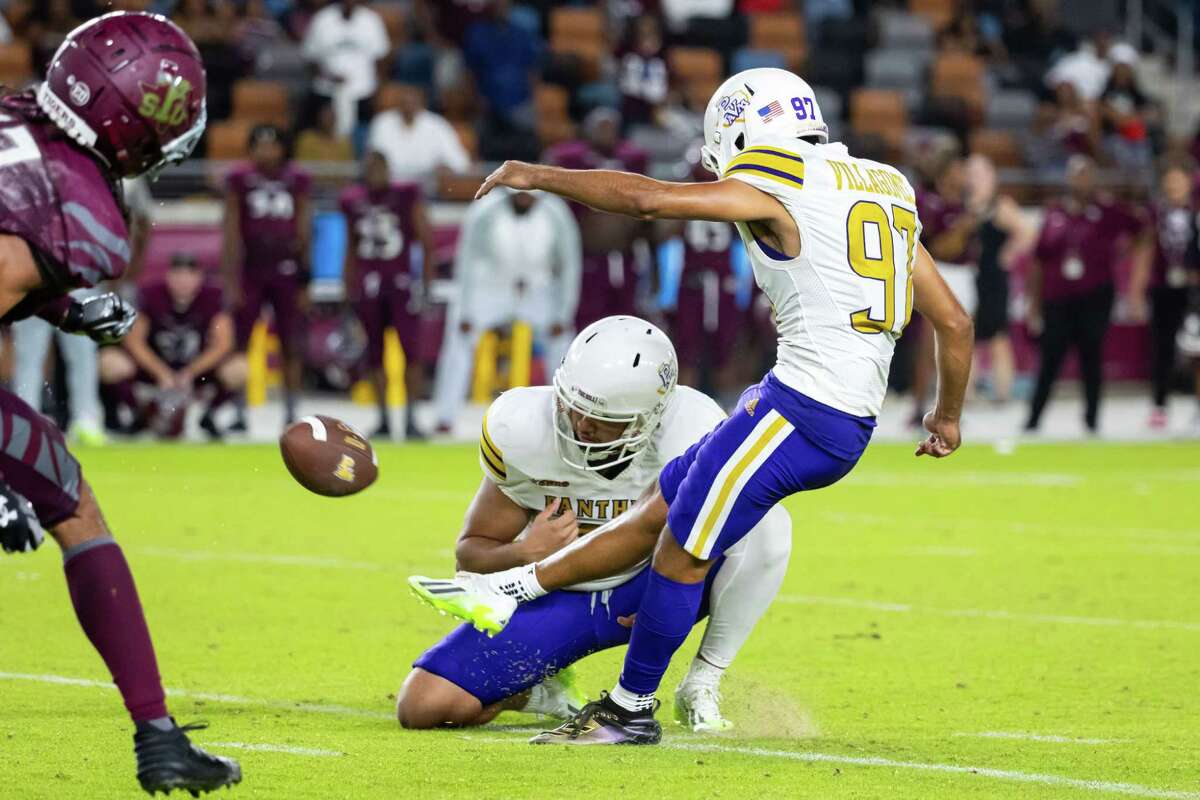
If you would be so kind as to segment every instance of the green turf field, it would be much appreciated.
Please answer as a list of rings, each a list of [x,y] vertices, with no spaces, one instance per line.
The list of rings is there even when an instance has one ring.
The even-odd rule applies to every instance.
[[[268,798],[840,798],[1115,797],[1200,798],[1200,446],[1040,445],[1002,457],[986,446],[969,447],[947,461],[914,460],[908,447],[879,444],[839,486],[790,501],[797,539],[786,587],[726,678],[726,705],[737,735],[701,739],[668,726],[663,747],[580,750],[526,746],[537,722],[515,714],[477,731],[403,732],[391,716],[394,693],[412,658],[451,627],[407,595],[408,573],[445,574],[463,507],[479,478],[473,447],[381,448],[381,482],[360,497],[326,501],[293,485],[273,447],[115,447],[82,453],[83,466],[137,575],[176,717],[211,721],[196,740],[242,760],[246,778],[236,796]],[[0,556],[0,798],[100,798],[137,796],[129,730],[119,698],[73,618],[55,546],[27,556]],[[613,651],[583,662],[584,685],[592,694],[612,684],[621,653]],[[696,646],[693,636],[667,676],[672,689]]]

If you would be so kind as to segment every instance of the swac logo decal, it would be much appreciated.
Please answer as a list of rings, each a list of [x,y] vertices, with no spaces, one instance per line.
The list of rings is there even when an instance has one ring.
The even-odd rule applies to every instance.
[[[720,116],[722,127],[727,128],[737,121],[744,121],[744,111],[750,101],[743,91],[739,90],[734,93],[720,98],[718,102],[718,112]]]
[[[168,68],[176,66],[170,62],[164,61],[155,85],[141,83],[142,96],[138,109],[140,115],[163,125],[177,126],[183,123],[187,116],[189,100],[192,89],[191,82],[171,72]]]
[[[353,483],[355,479],[355,459],[351,456],[347,454],[342,456],[340,461],[333,473],[334,477],[349,483]]]
[[[658,368],[657,373],[662,385],[659,394],[665,394],[675,382],[677,378],[677,367],[669,361],[662,363]]]

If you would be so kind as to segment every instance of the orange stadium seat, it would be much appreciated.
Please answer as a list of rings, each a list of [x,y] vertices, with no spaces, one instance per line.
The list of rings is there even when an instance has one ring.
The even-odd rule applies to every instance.
[[[931,77],[931,95],[935,97],[952,97],[962,100],[976,119],[981,119],[986,102],[986,91],[984,79],[985,69],[983,61],[974,55],[958,52],[946,52],[939,55],[933,65]]]
[[[235,82],[233,89],[233,99],[232,118],[259,123],[269,123],[285,127],[290,125],[288,94],[285,84],[279,82],[242,79]]]
[[[244,158],[246,154],[246,148],[248,136],[253,123],[245,120],[232,119],[209,124],[206,131],[207,147],[207,158],[217,160],[231,160]]]
[[[684,84],[684,91],[689,108],[703,112],[709,100],[721,83],[721,78],[711,80],[694,80]]]
[[[1008,131],[988,129],[979,129],[972,132],[970,136],[970,151],[987,156],[997,167],[1020,167],[1024,165],[1024,154],[1014,135]]]
[[[0,83],[13,87],[19,87],[32,77],[32,47],[26,42],[14,42],[7,44],[0,44]]]
[[[539,118],[552,119],[566,119],[568,115],[569,93],[565,88],[554,84],[538,84],[534,90],[534,105]]]
[[[574,124],[569,118],[539,118],[536,124],[538,137],[542,147],[546,148],[557,143],[574,139],[576,135],[576,128]]]
[[[861,134],[877,135],[884,139],[890,146],[897,146],[908,126],[908,113],[903,92],[890,90],[864,88],[854,91],[850,99],[850,122],[854,130]]]
[[[585,79],[593,80],[599,77],[601,65],[609,53],[604,16],[599,9],[566,7],[554,9],[550,17],[550,50],[556,53],[573,56],[579,59]]]
[[[709,48],[689,47],[673,47],[667,53],[667,61],[671,75],[678,81],[685,83],[697,81],[721,81],[724,69],[720,53]]]
[[[909,10],[926,18],[930,23],[935,31],[939,30],[949,24],[954,18],[958,10],[959,0],[909,0]]]
[[[405,6],[391,2],[376,2],[371,4],[371,9],[378,13],[383,20],[391,42],[394,47],[404,41],[406,19]]]
[[[791,69],[799,69],[805,59],[807,51],[803,17],[794,13],[772,13],[750,15],[750,35],[749,46],[754,49],[775,51],[783,55]]]

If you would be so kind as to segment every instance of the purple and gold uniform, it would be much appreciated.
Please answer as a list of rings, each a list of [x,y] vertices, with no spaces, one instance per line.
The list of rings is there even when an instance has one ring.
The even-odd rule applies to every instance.
[[[682,237],[682,271],[675,311],[671,315],[672,336],[681,365],[697,368],[706,355],[713,369],[720,369],[727,363],[745,321],[745,312],[737,303],[738,278],[734,270],[734,246],[740,247],[735,228],[731,223],[694,220],[686,222]]]
[[[27,317],[68,288],[92,286],[101,281],[120,277],[130,257],[127,226],[113,185],[94,160],[72,143],[43,115],[29,95],[21,94],[0,100],[0,232],[21,237],[28,244],[48,288],[33,292],[2,319],[6,323]],[[50,528],[72,515],[78,504],[81,471],[55,425],[7,390],[0,390],[0,479],[31,502],[42,526]]]
[[[207,347],[209,334],[213,321],[223,310],[222,290],[217,286],[205,285],[188,306],[182,309],[174,303],[164,282],[157,282],[143,287],[139,294],[138,307],[140,315],[148,324],[147,341],[152,351],[173,371],[179,371],[195,360]],[[152,377],[143,373],[139,380],[153,383]],[[197,384],[212,377],[207,376],[197,376]]]
[[[591,244],[591,232],[611,225],[615,229],[628,230],[630,221],[601,213],[579,203],[570,203],[579,225],[584,246],[580,298],[576,313],[576,328],[581,329],[592,322],[608,316],[632,313],[635,307],[637,287],[637,270],[630,241],[617,249],[601,249]],[[649,160],[646,152],[627,142],[619,143],[611,156],[606,156],[581,140],[557,145],[548,152],[546,162],[570,169],[608,169],[645,174]]]
[[[412,245],[416,237],[413,221],[414,210],[420,199],[419,187],[409,184],[393,184],[378,192],[360,184],[350,187],[341,194],[339,203],[356,246],[354,253],[356,285],[349,288],[355,300],[355,312],[367,335],[369,364],[382,364],[384,331],[389,326],[396,329],[403,351],[411,358],[417,354],[421,319],[412,309]]]
[[[239,347],[244,347],[265,303],[269,303],[274,313],[277,331],[284,342],[292,341],[298,332],[301,319],[298,300],[309,277],[303,273],[305,254],[299,252],[300,222],[297,213],[301,199],[311,192],[311,176],[306,172],[289,163],[276,175],[269,175],[248,164],[235,169],[227,176],[227,188],[236,197],[242,250],[241,288],[242,301],[235,315],[236,335]]]

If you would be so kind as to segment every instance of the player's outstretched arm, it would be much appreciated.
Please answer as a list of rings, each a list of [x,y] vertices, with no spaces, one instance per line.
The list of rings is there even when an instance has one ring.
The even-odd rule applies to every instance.
[[[503,493],[492,480],[484,477],[468,510],[463,529],[459,536],[455,551],[458,570],[480,573],[489,573],[532,563],[558,550],[578,538],[578,527],[574,513],[569,510],[555,517],[560,501],[556,500],[530,521],[530,512]],[[528,525],[530,530],[522,539],[517,538]]]
[[[730,179],[700,183],[678,183],[661,181],[633,173],[605,170],[577,170],[508,160],[487,178],[475,196],[480,199],[498,185],[520,190],[542,190],[562,196],[602,211],[645,219],[675,219],[735,222],[777,222],[794,226],[786,210],[778,200],[744,182]]]
[[[959,423],[969,379],[974,341],[973,323],[956,299],[937,270],[932,258],[923,245],[919,245],[913,276],[914,306],[933,326],[936,346],[938,381],[937,401],[934,410],[925,415],[924,424],[931,435],[917,447],[916,455],[931,455],[938,458],[948,456],[957,449],[961,442]]]

